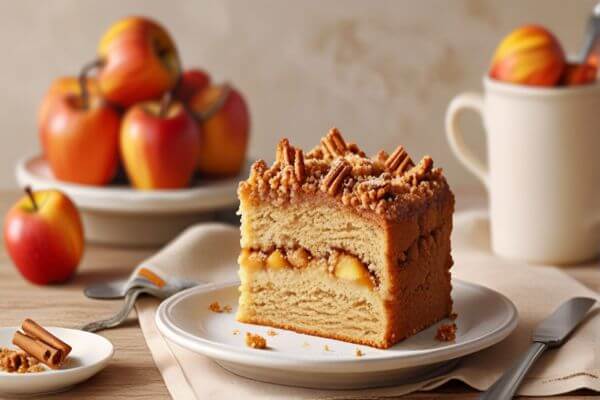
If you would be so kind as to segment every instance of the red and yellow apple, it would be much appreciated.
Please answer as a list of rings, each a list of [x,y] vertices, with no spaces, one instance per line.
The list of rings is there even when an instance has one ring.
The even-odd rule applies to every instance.
[[[120,148],[126,172],[133,186],[139,189],[174,189],[186,187],[189,183],[196,167],[201,138],[197,124],[193,117],[186,109],[181,102],[174,102],[166,105],[160,102],[145,102],[136,105],[129,109],[124,118],[121,129]]]
[[[156,22],[147,18],[139,17],[128,17],[117,22],[111,26],[101,39],[98,49],[99,60],[101,64],[98,76],[100,90],[108,101],[127,107],[137,102],[158,98],[164,93],[172,89],[178,80],[181,70],[179,57],[175,45],[168,32]]]
[[[55,101],[66,95],[78,96],[81,94],[80,83],[78,77],[72,76],[64,76],[54,80],[44,96],[38,110],[38,128],[45,124],[46,119],[52,112],[52,106],[57,102]],[[98,85],[96,79],[92,78],[88,78],[86,82],[88,92],[93,96],[97,96],[99,93]]]
[[[120,115],[116,110],[104,102],[99,96],[89,93],[84,97],[78,94],[51,94],[51,100],[45,101],[42,105],[39,130],[45,156],[55,177],[64,181],[92,185],[105,185],[113,179],[117,171],[119,160],[119,141]]]
[[[20,273],[29,281],[36,284],[62,283],[73,275],[82,257],[84,249],[84,240],[82,224],[78,211],[72,201],[64,194],[56,190],[48,190],[33,192],[27,190],[28,194],[22,198],[13,206],[5,217],[4,228],[4,236],[5,246],[9,254]]]
[[[526,25],[515,30],[505,37],[497,48],[493,57],[489,73],[490,77],[502,81],[517,84],[540,86],[553,86],[558,83],[566,64],[564,52],[559,42],[551,32],[541,26],[533,25]]]
[[[561,78],[560,83],[567,86],[572,86],[588,84],[592,83],[596,81],[597,73],[597,68],[595,65],[587,64],[583,64],[569,63],[566,67]]]
[[[211,86],[193,96],[188,105],[198,120],[201,126],[202,143],[198,161],[198,169],[203,175],[219,177],[235,175],[239,173],[244,164],[245,160],[250,128],[250,116],[245,100],[239,92],[228,84]]]
[[[199,69],[191,69],[186,71],[182,74],[181,79],[175,92],[175,96],[180,100],[186,103],[197,93],[209,87],[211,80],[209,74],[203,70]]]

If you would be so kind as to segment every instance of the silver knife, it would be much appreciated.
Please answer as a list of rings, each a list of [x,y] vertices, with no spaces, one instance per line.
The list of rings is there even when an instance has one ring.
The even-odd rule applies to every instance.
[[[511,399],[528,371],[534,363],[546,349],[561,346],[569,335],[584,318],[591,307],[595,304],[596,300],[591,298],[582,297],[578,297],[569,300],[560,305],[556,311],[537,326],[533,333],[532,338],[533,342],[524,356],[517,362],[498,380],[484,393],[478,398],[481,400],[504,400]]]

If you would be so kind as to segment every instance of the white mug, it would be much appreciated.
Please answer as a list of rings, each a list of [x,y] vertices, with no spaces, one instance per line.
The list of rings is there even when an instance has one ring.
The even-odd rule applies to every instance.
[[[486,94],[464,93],[454,98],[447,109],[445,122],[447,137],[454,154],[488,189],[490,204],[491,243],[493,251],[500,256],[536,263],[571,264],[589,260],[598,255],[600,248],[600,83],[562,88],[543,88],[502,83],[486,77],[482,80]],[[488,166],[484,165],[465,145],[458,122],[459,115],[468,108],[481,114],[487,135]]]

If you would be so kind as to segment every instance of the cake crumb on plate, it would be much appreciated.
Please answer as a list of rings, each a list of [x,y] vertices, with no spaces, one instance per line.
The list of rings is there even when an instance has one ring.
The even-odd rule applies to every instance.
[[[232,306],[228,305],[221,306],[218,301],[216,301],[211,303],[208,307],[210,311],[217,313],[221,313],[225,312],[226,313],[230,313],[232,310]]]
[[[362,349],[356,348],[355,351],[355,356],[357,357],[361,357],[365,355],[361,350]]]
[[[457,327],[455,323],[449,324],[443,324],[438,327],[437,332],[435,336],[436,340],[444,342],[454,341],[456,338],[456,333]]]
[[[271,329],[270,328],[267,332],[267,335],[270,336],[277,336],[278,334],[275,330]]]
[[[267,343],[265,338],[257,334],[253,334],[249,332],[246,332],[245,340],[246,346],[257,349],[266,349],[267,347]]]

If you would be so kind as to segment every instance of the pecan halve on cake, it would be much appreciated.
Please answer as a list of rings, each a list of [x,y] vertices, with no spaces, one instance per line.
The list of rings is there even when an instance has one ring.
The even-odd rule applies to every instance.
[[[382,151],[369,159],[355,144],[347,143],[337,129],[332,129],[315,149],[305,154],[284,139],[279,143],[275,162],[269,167],[262,159],[253,164],[249,179],[240,183],[238,190],[241,217],[240,294],[237,319],[242,322],[265,325],[382,348],[387,348],[450,315],[452,309],[450,268],[453,264],[450,243],[454,197],[440,169],[433,167],[432,159],[427,156],[415,165],[401,145],[389,155]]]

